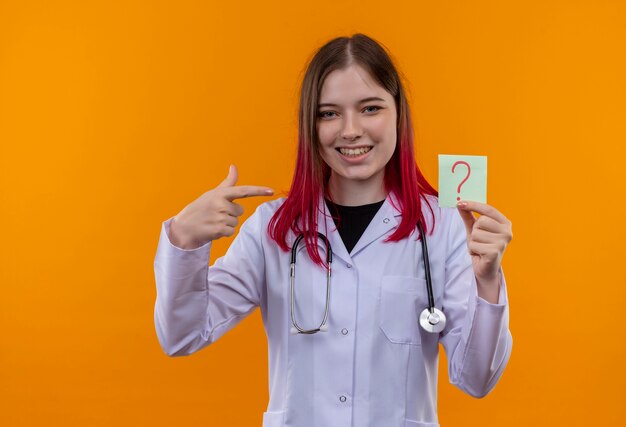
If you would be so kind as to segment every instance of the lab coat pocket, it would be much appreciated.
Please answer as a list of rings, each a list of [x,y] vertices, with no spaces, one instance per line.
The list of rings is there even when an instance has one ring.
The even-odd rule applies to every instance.
[[[285,411],[275,411],[273,412],[264,412],[263,417],[263,422],[262,427],[284,427],[284,419]]]
[[[389,341],[400,344],[421,345],[418,319],[420,307],[428,305],[425,299],[425,280],[410,276],[383,276],[381,283],[380,298],[380,327]]]

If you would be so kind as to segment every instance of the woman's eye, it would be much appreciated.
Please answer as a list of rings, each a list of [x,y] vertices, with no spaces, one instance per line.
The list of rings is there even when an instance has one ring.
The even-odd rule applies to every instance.
[[[375,106],[368,106],[364,108],[366,109],[365,110],[370,109],[374,109],[376,110],[371,110],[368,112],[375,112],[381,109],[379,108],[381,107]]]
[[[322,111],[318,113],[318,117],[323,118],[332,118],[336,113],[333,111]],[[380,110],[382,108],[378,106],[368,106],[364,108],[364,112],[370,113],[374,113]]]

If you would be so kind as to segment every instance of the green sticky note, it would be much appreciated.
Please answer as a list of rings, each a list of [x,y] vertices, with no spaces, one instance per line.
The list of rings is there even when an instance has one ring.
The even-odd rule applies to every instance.
[[[487,156],[447,155],[439,155],[439,206],[444,207],[456,207],[457,201],[462,200],[476,201],[486,203],[487,175]]]

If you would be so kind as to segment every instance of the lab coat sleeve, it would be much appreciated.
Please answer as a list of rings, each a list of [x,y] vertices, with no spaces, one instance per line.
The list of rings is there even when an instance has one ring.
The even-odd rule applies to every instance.
[[[154,312],[155,327],[159,343],[166,354],[170,356],[181,356],[191,354],[214,342],[248,315],[259,305],[261,290],[264,286],[265,266],[260,236],[261,222],[257,211],[247,221],[243,223],[238,234],[223,257],[218,258],[212,266],[208,266],[212,241],[194,249],[186,250],[174,246],[169,239],[169,228],[173,217],[162,223],[161,232],[154,263],[157,295]]]
[[[502,269],[498,304],[492,304],[478,296],[476,280],[473,270],[471,258],[468,251],[466,231],[461,218],[456,209],[450,209],[448,219],[449,229],[443,309],[449,321],[440,338],[447,356],[450,382],[472,396],[480,398],[488,394],[495,386],[507,365],[512,349],[512,336],[509,330],[509,313],[506,283]]]

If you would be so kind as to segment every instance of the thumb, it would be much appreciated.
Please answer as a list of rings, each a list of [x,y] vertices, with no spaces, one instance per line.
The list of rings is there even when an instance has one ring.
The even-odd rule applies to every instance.
[[[235,165],[230,165],[229,170],[228,176],[216,187],[220,188],[227,187],[231,187],[235,185],[237,181],[238,177],[238,174],[237,169]]]
[[[462,206],[458,206],[457,210],[463,221],[466,229],[467,234],[468,238],[471,234],[473,228],[473,224],[476,222],[476,218],[473,214],[471,210],[465,210]]]

